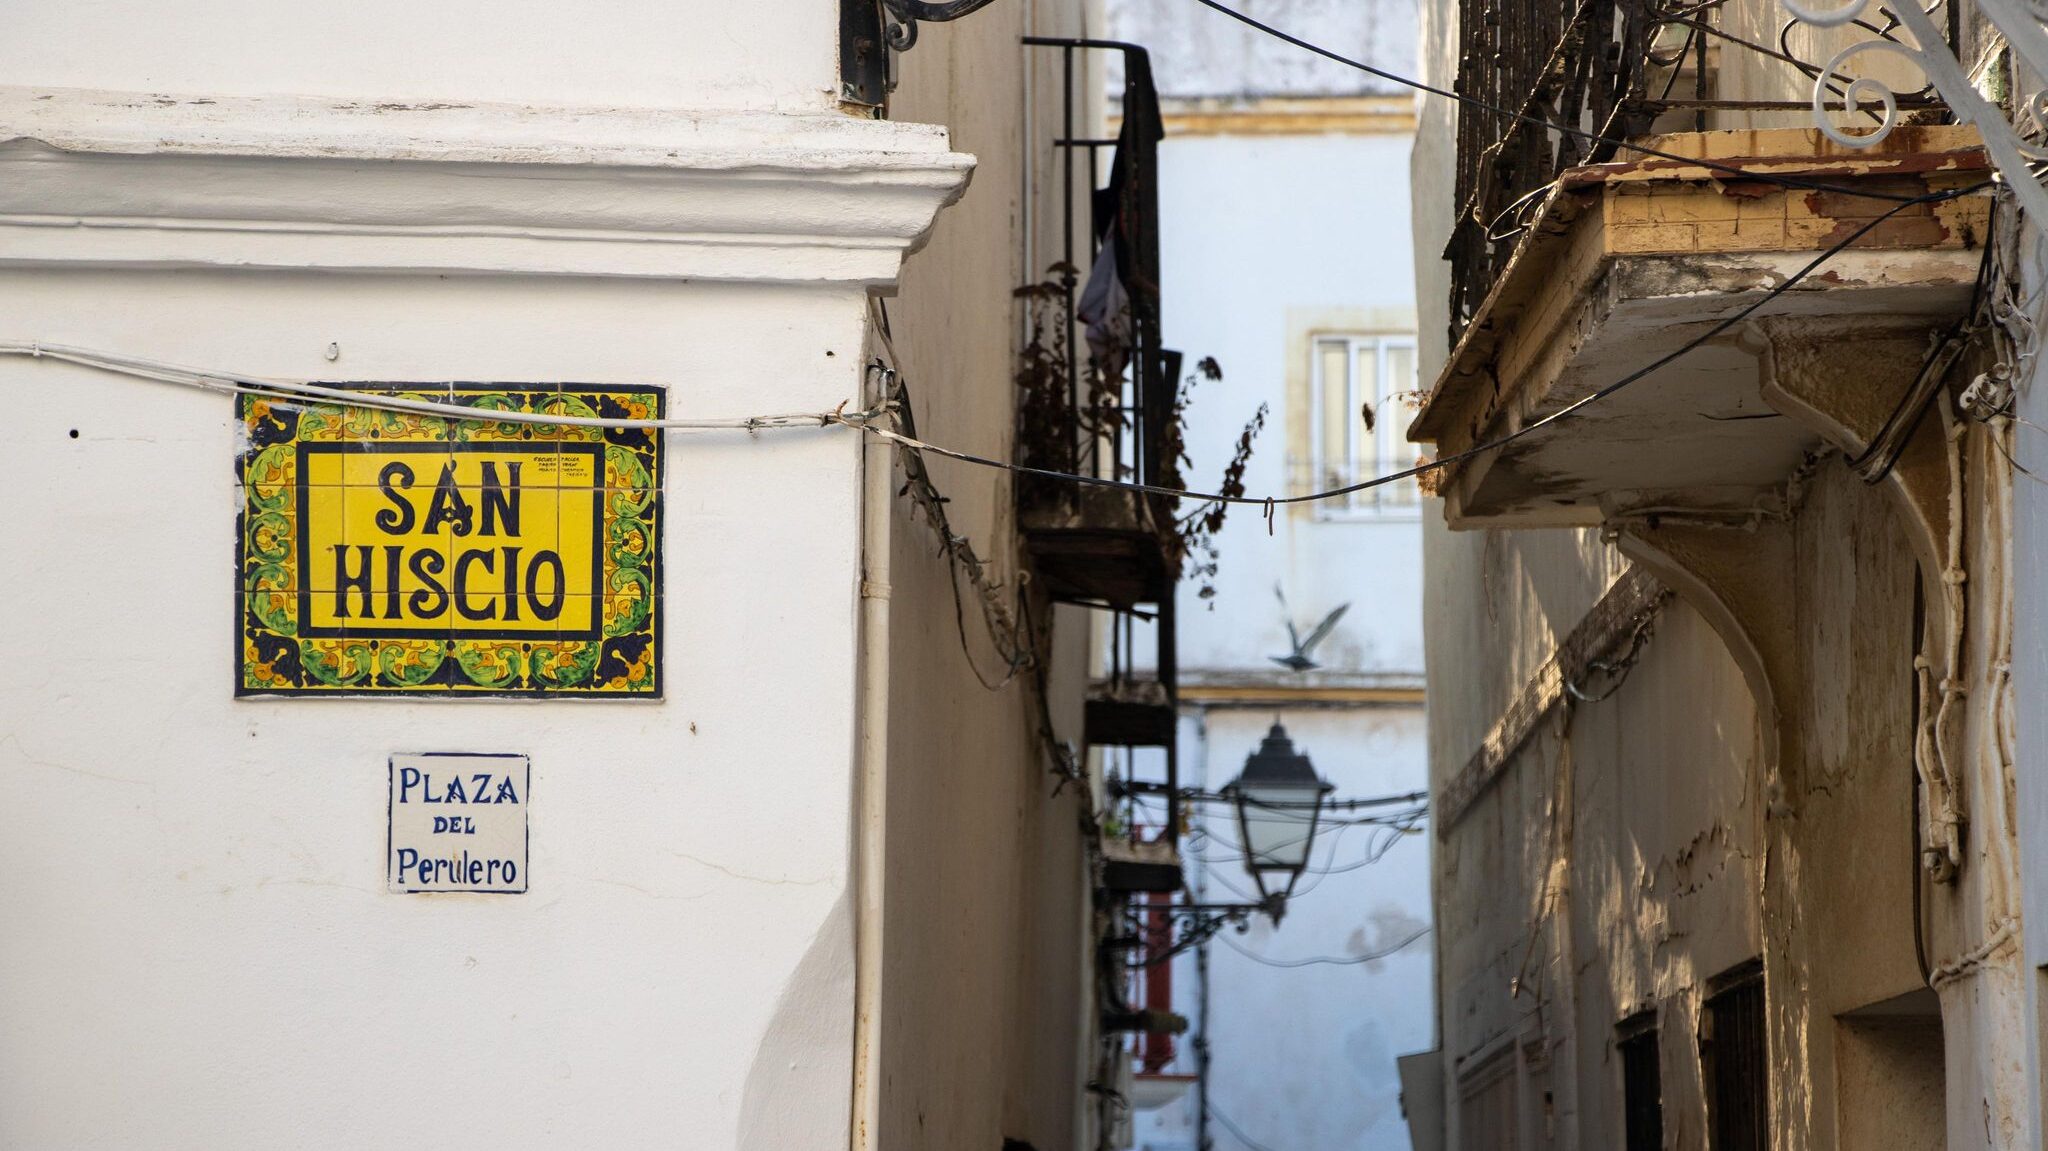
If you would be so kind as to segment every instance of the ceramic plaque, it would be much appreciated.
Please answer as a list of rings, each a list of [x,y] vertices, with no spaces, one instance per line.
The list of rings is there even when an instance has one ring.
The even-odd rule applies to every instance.
[[[664,411],[660,389],[612,386],[461,384],[394,387],[346,385],[367,394],[451,403],[479,411],[475,421],[346,405],[239,397],[243,441],[239,456],[237,695],[319,695],[659,697],[661,435],[643,430],[537,424],[490,418],[492,412],[654,419]]]
[[[393,755],[389,762],[388,883],[395,892],[463,892],[509,894],[527,891],[529,760],[525,755],[507,754],[422,753]]]

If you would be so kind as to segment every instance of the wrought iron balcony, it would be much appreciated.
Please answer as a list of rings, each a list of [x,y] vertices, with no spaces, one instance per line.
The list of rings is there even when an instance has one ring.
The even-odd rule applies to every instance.
[[[1017,459],[1027,467],[1161,489],[1180,489],[1180,355],[1162,347],[1158,156],[1163,131],[1148,53],[1124,42],[1031,37],[1025,43],[1061,52],[1064,102],[1056,145],[1060,159],[1062,259],[1049,280],[1019,290],[1031,317],[1031,334],[1018,369]],[[1088,704],[1086,738],[1091,747],[1118,749],[1120,779],[1174,793],[1178,786],[1175,592],[1184,548],[1174,494],[1024,475],[1016,486],[1020,529],[1038,581],[1054,599],[1107,610],[1105,682]],[[1157,835],[1139,835],[1140,816],[1127,800],[1115,843],[1105,843],[1105,890],[1174,892],[1180,885],[1180,812],[1168,802]],[[1086,53],[1101,51],[1122,56],[1121,122],[1114,138],[1083,136],[1076,128]],[[1150,640],[1151,660],[1137,658],[1137,644]]]
[[[1058,148],[1061,158],[1063,259],[1047,282],[1020,290],[1033,310],[1035,337],[1019,367],[1019,462],[1047,470],[1164,487],[1179,487],[1176,394],[1180,356],[1161,347],[1157,150],[1162,131],[1148,55],[1140,46],[1111,41],[1027,38],[1027,43],[1062,50],[1065,102]],[[1056,598],[1120,606],[1170,601],[1180,561],[1172,496],[1027,478],[1017,485],[1020,519],[1040,576]],[[1090,138],[1075,132],[1081,51],[1113,51],[1123,55],[1122,125],[1115,138]]]
[[[1494,109],[1464,103],[1458,109],[1455,193],[1460,209],[1445,255],[1451,266],[1451,341],[1457,342],[1523,239],[1543,193],[1569,168],[1639,157],[1610,142],[1651,133],[1804,126],[1809,121],[1815,79],[1837,98],[1848,95],[1848,78],[1835,72],[1837,50],[1860,41],[1904,39],[1898,20],[1878,7],[1843,29],[1818,29],[1801,24],[1775,0],[1460,0],[1460,51],[1456,91]],[[1945,122],[1944,108],[1922,75],[1889,75],[1899,111],[1920,122]],[[1923,9],[1945,21],[1949,42],[1956,43],[1956,4],[1937,2]],[[1845,109],[1844,124],[1877,120],[1875,109]]]

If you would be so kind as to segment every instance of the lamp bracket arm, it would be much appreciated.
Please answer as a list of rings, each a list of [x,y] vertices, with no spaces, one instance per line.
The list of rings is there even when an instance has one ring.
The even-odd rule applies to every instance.
[[[894,20],[887,29],[887,38],[891,47],[898,51],[906,51],[916,43],[918,21],[949,22],[971,14],[991,4],[995,0],[882,0]]]

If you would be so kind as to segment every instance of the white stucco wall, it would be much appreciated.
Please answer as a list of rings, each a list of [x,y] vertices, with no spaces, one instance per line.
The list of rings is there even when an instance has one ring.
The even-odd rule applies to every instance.
[[[1289,385],[1308,372],[1306,333],[1366,326],[1396,331],[1415,323],[1404,165],[1411,142],[1404,136],[1169,137],[1161,149],[1163,319],[1166,345],[1184,351],[1189,373],[1204,355],[1217,359],[1224,379],[1197,383],[1187,413],[1188,483],[1212,491],[1247,421],[1263,401],[1271,410],[1244,477],[1252,494],[1287,492],[1290,463],[1304,446],[1289,444]],[[1413,675],[1422,669],[1420,508],[1335,522],[1321,522],[1305,508],[1281,510],[1269,531],[1259,508],[1239,505],[1226,520],[1213,602],[1200,600],[1196,583],[1181,586],[1179,659],[1183,672],[1265,670],[1290,649],[1273,585],[1284,585],[1299,628],[1306,629],[1341,602],[1353,605],[1318,654],[1331,672]],[[1152,647],[1141,626],[1135,649],[1145,667]]]
[[[413,4],[398,0],[274,4],[256,0],[211,0],[179,6],[174,15],[142,0],[89,0],[66,4],[9,4],[0,70],[10,84],[218,96],[305,95],[365,98],[381,102],[506,101],[585,106],[826,110],[836,97],[838,7],[834,0],[778,0],[771,4],[686,3],[655,5],[609,0],[568,5],[521,0]]]
[[[12,409],[0,468],[21,497],[0,502],[6,537],[0,854],[1,970],[0,1143],[35,1148],[344,1146],[443,1136],[469,1146],[840,1146],[851,1013],[848,800],[854,681],[855,446],[837,434],[672,440],[668,482],[665,702],[234,701],[234,422],[228,398],[27,359],[0,363]],[[662,381],[676,411],[730,412],[836,403],[850,386],[862,319],[856,294],[796,289],[200,272],[8,272],[0,275],[11,333],[291,378]],[[384,891],[385,757],[407,750],[513,751],[532,755],[530,891],[522,896],[401,896]]]
[[[663,701],[235,700],[235,420],[227,397],[13,357],[0,367],[16,415],[0,433],[0,475],[28,497],[1,501],[0,867],[0,1033],[0,1145],[28,1147],[352,1147],[423,1141],[502,1147],[844,1148],[854,1112],[862,459],[847,431],[671,436],[665,490]],[[884,287],[972,166],[935,129],[860,121],[829,110],[837,7],[812,3],[715,9],[259,10],[207,5],[167,28],[160,12],[114,3],[14,12],[8,81],[53,87],[0,89],[0,339],[63,342],[242,373],[304,379],[628,382],[664,386],[675,417],[827,409],[860,396],[870,288]],[[512,751],[532,756],[530,891],[518,896],[402,896],[384,890],[386,756],[412,750]],[[1029,963],[984,971],[958,993],[999,995],[1015,1019],[1039,987],[1074,998],[1081,917],[1071,826],[1049,807],[958,860],[979,884],[1038,903],[1046,941]],[[1077,1079],[1079,1010],[975,1085],[1060,1148]],[[898,605],[912,653],[950,649],[951,604],[932,594]],[[1046,790],[1027,740],[971,804],[981,812]],[[963,251],[928,263],[932,294],[987,243],[1012,251],[1016,224],[997,208]],[[971,317],[1007,362],[1008,270],[981,268],[1001,314]],[[1000,374],[959,413],[1008,428],[1008,388]],[[935,689],[968,672],[948,663],[919,673]],[[927,957],[949,940],[909,935]]]

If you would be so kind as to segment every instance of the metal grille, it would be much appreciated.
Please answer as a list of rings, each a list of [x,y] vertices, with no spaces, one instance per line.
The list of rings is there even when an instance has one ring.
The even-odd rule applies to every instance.
[[[1766,1151],[1768,1144],[1768,1068],[1764,984],[1759,972],[1751,970],[1732,976],[1730,985],[1708,999],[1705,1008],[1702,1059],[1709,1099],[1710,1151]]]
[[[1459,12],[1462,43],[1456,91],[1500,108],[1608,136],[1641,132],[1648,122],[1619,124],[1625,96],[1638,90],[1645,62],[1648,31],[1644,0],[1461,0]],[[1610,159],[1612,146],[1596,145],[1505,114],[1467,104],[1459,106],[1456,195],[1461,209],[1446,255],[1451,264],[1453,341],[1478,309],[1515,243],[1513,235],[1491,240],[1495,224],[1519,198],[1549,183],[1563,168]]]
[[[1061,153],[1063,315],[1068,330],[1062,333],[1067,394],[1045,411],[1025,415],[1060,424],[1067,442],[1050,443],[1027,428],[1020,433],[1020,451],[1033,466],[1174,487],[1176,463],[1166,443],[1181,360],[1161,344],[1161,321],[1158,147],[1165,134],[1147,50],[1140,46],[1117,41],[1028,36],[1023,44],[1062,48],[1062,134],[1053,142]],[[1091,401],[1081,391],[1089,371],[1078,358],[1083,342],[1076,327],[1079,270],[1099,258],[1109,244],[1129,297],[1128,378],[1111,380],[1116,416],[1106,421],[1110,455],[1104,459],[1095,440],[1105,429],[1082,418]],[[1081,137],[1074,128],[1085,65],[1075,55],[1082,50],[1110,51],[1122,55],[1121,129],[1115,138]],[[1167,498],[1153,496],[1155,514],[1169,518],[1174,507]],[[1101,152],[1113,149],[1104,187]]]
[[[1710,112],[1802,110],[1809,104],[1781,97],[1808,87],[1824,62],[1799,57],[1787,35],[1794,22],[1788,16],[1774,39],[1753,40],[1732,30],[1718,0],[1459,0],[1460,52],[1455,91],[1489,106],[1461,104],[1458,111],[1456,193],[1460,211],[1444,257],[1452,264],[1451,337],[1454,344],[1481,305],[1521,237],[1520,215],[1565,168],[1619,158],[1610,139],[1639,137],[1653,130],[1706,130]],[[1772,91],[1734,92],[1717,89],[1730,52],[1761,61],[1788,85],[1764,85]],[[1872,16],[1856,25],[1862,34],[1896,40],[1899,23],[1873,6]],[[1941,107],[1931,86],[1897,93],[1900,110]],[[1956,41],[1955,3],[1921,0],[1930,13],[1946,7],[1950,42]],[[1597,141],[1558,132],[1552,124],[1607,138]],[[1839,97],[1845,86],[1836,78],[1827,85]]]
[[[1165,132],[1147,49],[1122,41],[1026,36],[1022,44],[1061,49],[1062,106],[1059,137],[1062,244],[1059,346],[1065,358],[1065,395],[1021,396],[1017,453],[1026,465],[1180,488],[1177,392],[1182,355],[1162,346],[1158,148]],[[1091,270],[1098,259],[1113,258],[1129,298],[1129,361],[1108,380],[1110,418],[1086,419],[1098,401],[1082,394],[1083,378],[1098,379],[1096,367],[1082,368],[1078,351],[1085,342],[1076,310],[1082,252]],[[1113,138],[1081,137],[1075,127],[1087,74],[1083,51],[1115,52],[1122,60],[1119,134]],[[1154,677],[1169,708],[1178,704],[1176,602],[1172,581],[1180,562],[1177,552],[1167,564],[1169,577],[1154,602]],[[1119,688],[1135,681],[1136,614],[1117,609],[1110,620],[1110,682]],[[1146,516],[1127,525],[1105,522],[1088,525],[1108,529],[1124,526],[1153,533],[1175,523],[1177,497],[1148,492],[1137,497]],[[1019,479],[1020,505],[1047,498],[1081,512],[1085,506],[1079,485],[1039,483]],[[1169,737],[1164,745],[1166,795],[1179,794],[1178,743]],[[1183,819],[1180,804],[1168,802],[1163,835],[1167,843],[1178,845]],[[1134,843],[1140,835],[1138,819],[1128,821]],[[1113,148],[1107,174],[1099,156]]]
[[[1616,1044],[1622,1065],[1625,1144],[1626,1151],[1662,1151],[1663,1141],[1659,1033],[1653,1023],[1635,1028]]]

